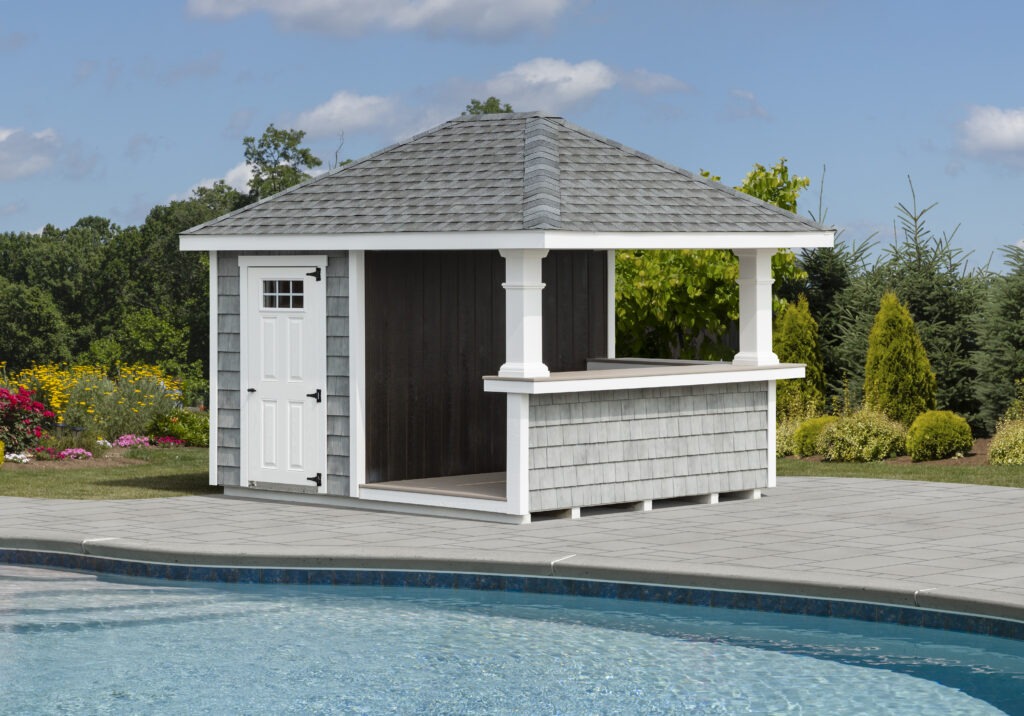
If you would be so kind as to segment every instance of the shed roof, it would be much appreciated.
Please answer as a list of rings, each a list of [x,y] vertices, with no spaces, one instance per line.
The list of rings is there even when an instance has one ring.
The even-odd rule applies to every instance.
[[[831,231],[809,220],[629,148],[556,117],[536,112],[460,117],[263,200],[183,232],[183,248],[197,248],[200,237],[340,237],[353,234],[432,234],[455,232],[589,232],[595,234],[688,234],[815,233],[817,246]]]

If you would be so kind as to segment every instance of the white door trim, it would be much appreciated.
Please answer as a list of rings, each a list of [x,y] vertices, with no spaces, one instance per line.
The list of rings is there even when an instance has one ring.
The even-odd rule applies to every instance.
[[[319,268],[326,283],[327,255],[297,254],[293,255],[243,255],[238,257],[239,273],[238,295],[239,299],[239,429],[240,437],[239,442],[241,475],[240,486],[245,488],[252,478],[254,457],[248,436],[247,411],[245,407],[246,386],[250,384],[248,361],[248,347],[249,289],[249,269],[259,267],[302,267]],[[327,483],[326,467],[327,463],[327,407],[328,397],[326,380],[327,372],[326,339],[327,335],[326,314],[326,289],[322,293],[323,304],[320,311],[321,325],[315,328],[322,341],[323,349],[321,353],[322,364],[318,368],[323,378],[323,398],[318,407],[320,423],[323,427],[320,443],[320,463],[323,467],[323,479],[317,491],[322,494],[326,493]]]

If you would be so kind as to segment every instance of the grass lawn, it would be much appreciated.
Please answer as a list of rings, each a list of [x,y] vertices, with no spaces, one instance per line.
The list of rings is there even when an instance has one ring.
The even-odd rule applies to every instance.
[[[783,476],[860,477],[882,479],[916,480],[1016,487],[1024,487],[1024,466],[976,464],[950,464],[943,460],[940,464],[925,462],[917,463],[889,461],[869,463],[836,463],[816,461],[788,457],[777,459],[777,475]]]
[[[219,493],[221,488],[208,486],[208,450],[204,448],[135,448],[115,457],[105,456],[72,464],[65,462],[39,462],[25,465],[5,463],[0,467],[0,496],[73,499],[136,499]]]

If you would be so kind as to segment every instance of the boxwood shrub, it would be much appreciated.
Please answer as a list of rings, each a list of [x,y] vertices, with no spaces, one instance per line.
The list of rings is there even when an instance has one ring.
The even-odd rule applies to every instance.
[[[1006,420],[999,421],[996,433],[989,446],[989,463],[994,464],[1024,465],[1024,419]]]
[[[807,419],[800,424],[793,437],[793,449],[796,454],[802,457],[820,454],[820,450],[818,446],[819,437],[826,427],[837,420],[837,416],[822,416]]]
[[[970,427],[965,419],[947,410],[941,411],[933,410],[922,413],[915,418],[907,434],[906,443],[907,452],[914,462],[941,459],[966,454],[973,447],[973,439]]]
[[[825,460],[839,462],[859,462],[876,461],[903,454],[905,448],[906,430],[901,424],[879,413],[863,410],[851,415],[841,417],[824,427],[819,437],[818,446]]]

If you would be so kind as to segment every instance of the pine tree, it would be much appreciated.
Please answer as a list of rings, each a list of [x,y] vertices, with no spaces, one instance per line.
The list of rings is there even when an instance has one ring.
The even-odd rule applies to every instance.
[[[988,434],[995,431],[997,421],[1014,399],[1016,381],[1024,377],[1024,247],[1010,246],[1004,249],[1010,271],[993,279],[980,323],[980,349],[975,356],[978,378],[977,392],[981,408],[982,427]]]
[[[819,414],[824,406],[825,376],[819,349],[818,325],[811,314],[807,298],[801,294],[795,303],[788,303],[778,318],[774,341],[774,349],[781,362],[806,364],[806,378],[799,380],[789,380],[778,383],[777,408],[779,416],[798,418]]]
[[[864,388],[865,406],[909,426],[918,414],[935,407],[936,380],[922,342],[908,310],[898,299],[895,293],[888,292],[882,298],[880,307],[869,335]]]

